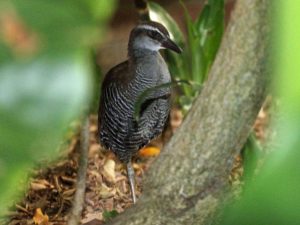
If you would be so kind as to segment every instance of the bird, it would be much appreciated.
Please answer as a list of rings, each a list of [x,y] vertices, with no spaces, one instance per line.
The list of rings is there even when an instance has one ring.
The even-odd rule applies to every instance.
[[[128,46],[128,56],[127,60],[115,66],[108,71],[104,78],[101,89],[101,94],[98,113],[98,130],[100,142],[104,148],[112,151],[122,163],[126,165],[127,174],[133,203],[136,204],[135,183],[135,177],[134,170],[132,166],[132,157],[142,148],[162,132],[169,115],[171,104],[171,87],[167,86],[157,89],[155,87],[171,82],[171,77],[166,63],[159,51],[161,49],[169,49],[177,53],[181,53],[182,49],[171,39],[168,30],[160,23],[152,21],[138,23],[130,32]],[[142,99],[138,120],[135,116],[136,104],[141,94],[152,88],[155,89]]]

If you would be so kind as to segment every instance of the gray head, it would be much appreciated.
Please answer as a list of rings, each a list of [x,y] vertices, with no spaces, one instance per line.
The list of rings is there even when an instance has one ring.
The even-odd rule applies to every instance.
[[[180,54],[182,50],[171,40],[168,32],[166,28],[161,24],[156,22],[151,21],[149,22],[144,22],[137,25],[131,32],[129,40],[129,47],[128,45],[129,50],[144,50],[142,49],[153,51],[159,51],[160,49],[164,49],[166,48],[174,51]]]

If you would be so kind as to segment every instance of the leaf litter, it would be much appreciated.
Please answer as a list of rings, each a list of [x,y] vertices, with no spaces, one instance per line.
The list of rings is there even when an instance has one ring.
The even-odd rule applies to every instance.
[[[64,158],[42,168],[36,169],[29,183],[29,187],[22,200],[12,208],[8,215],[9,221],[4,224],[13,225],[32,225],[36,224],[43,225],[65,225],[68,219],[68,214],[72,206],[72,202],[75,191],[77,171],[78,169],[78,149],[80,138],[78,134],[72,137]],[[90,115],[90,142],[88,160],[88,167],[86,176],[85,204],[84,204],[81,223],[85,225],[97,225],[101,224],[120,213],[132,205],[130,190],[127,182],[126,169],[112,153],[103,149],[99,144],[97,136],[97,115]],[[133,159],[133,165],[136,175],[136,192],[138,199],[142,192],[142,179],[145,172],[149,167],[162,148],[182,122],[183,117],[180,110],[176,109],[171,111],[171,118],[169,122],[170,126],[166,130],[159,138],[153,141]],[[255,125],[254,129],[258,137],[262,137],[265,124],[264,120],[267,116],[266,112],[261,112]],[[233,173],[233,177],[236,179],[242,175],[242,162],[239,156],[234,166]]]

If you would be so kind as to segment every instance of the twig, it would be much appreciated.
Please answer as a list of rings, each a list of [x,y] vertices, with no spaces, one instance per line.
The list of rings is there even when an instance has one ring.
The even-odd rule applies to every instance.
[[[15,207],[19,210],[24,212],[30,215],[30,212],[25,208],[20,205],[16,204]]]
[[[89,137],[89,121],[88,117],[86,117],[83,123],[83,125],[81,131],[81,142],[79,152],[80,150],[79,163],[78,173],[77,180],[76,191],[74,199],[73,206],[72,210],[69,216],[68,225],[76,225],[80,224],[81,217],[84,201],[84,196],[86,184],[86,174],[88,162]]]

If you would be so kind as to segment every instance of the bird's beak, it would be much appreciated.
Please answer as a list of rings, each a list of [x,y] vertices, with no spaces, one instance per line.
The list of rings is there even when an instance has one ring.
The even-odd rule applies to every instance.
[[[174,42],[170,39],[169,38],[167,39],[164,41],[163,40],[162,47],[163,47],[167,49],[169,49],[178,53],[181,53],[182,51],[182,49]]]

